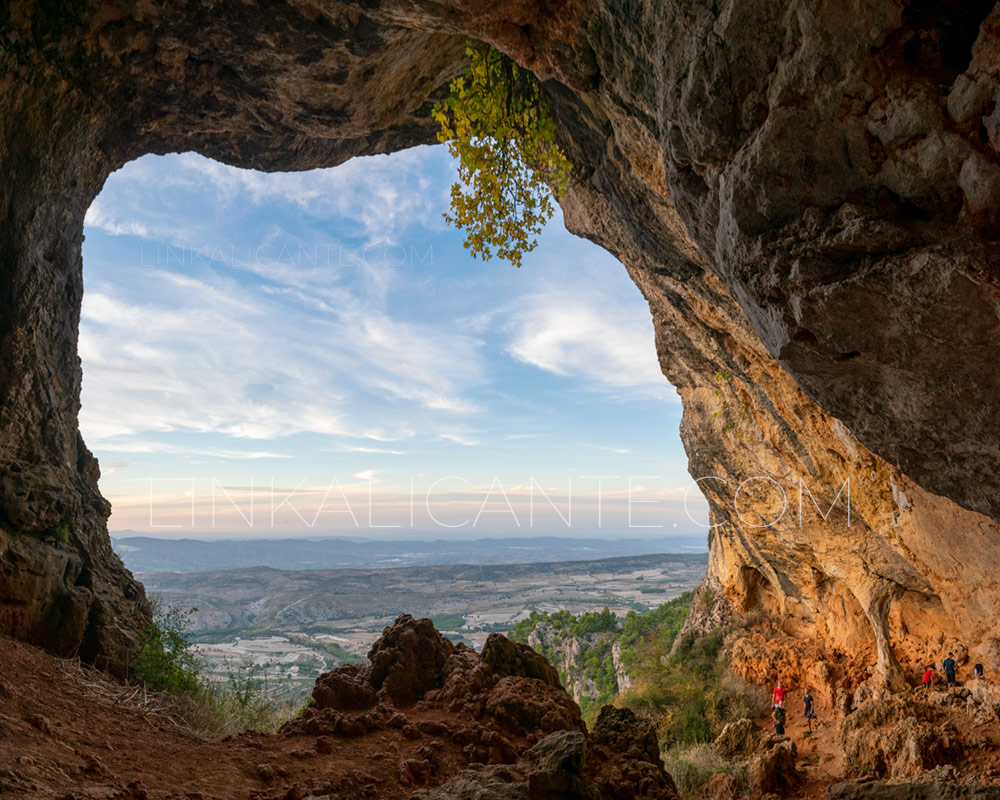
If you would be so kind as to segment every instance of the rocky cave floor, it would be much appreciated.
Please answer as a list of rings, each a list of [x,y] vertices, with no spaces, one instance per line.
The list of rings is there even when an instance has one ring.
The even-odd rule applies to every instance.
[[[319,678],[312,706],[274,735],[248,733],[218,741],[203,739],[146,701],[134,687],[126,687],[93,670],[8,638],[0,637],[0,797],[64,800],[396,800],[545,800],[563,799],[657,800],[677,797],[672,779],[664,772],[652,726],[625,710],[605,709],[593,729],[587,732],[576,705],[560,685],[554,669],[531,649],[494,635],[480,655],[441,637],[429,622],[403,616],[373,646],[370,665],[342,667]],[[730,724],[715,745],[744,767],[750,796],[854,798],[1000,798],[1000,756],[1000,723],[984,692],[960,691],[863,701],[844,719],[826,718],[809,738],[793,709],[786,739],[769,736],[765,719]],[[733,798],[741,788],[732,776],[719,774],[700,792],[702,797]],[[878,775],[898,785],[890,787],[871,780]],[[855,782],[836,784],[850,773]]]

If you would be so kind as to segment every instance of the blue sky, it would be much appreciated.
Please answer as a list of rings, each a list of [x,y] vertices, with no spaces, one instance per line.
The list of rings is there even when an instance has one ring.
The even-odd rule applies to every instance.
[[[568,233],[557,215],[519,271],[503,261],[474,261],[462,247],[462,234],[443,223],[454,166],[443,147],[422,147],[388,156],[355,159],[335,169],[269,174],[231,168],[193,154],[142,157],[111,176],[87,215],[83,253],[85,282],[80,348],[84,372],[81,429],[102,465],[101,491],[113,502],[112,529],[148,530],[161,534],[431,536],[544,535],[658,536],[703,530],[685,513],[683,499],[690,484],[678,435],[681,405],[657,366],[649,308],[618,261],[597,247]],[[692,518],[706,521],[704,501],[692,490],[687,504]]]

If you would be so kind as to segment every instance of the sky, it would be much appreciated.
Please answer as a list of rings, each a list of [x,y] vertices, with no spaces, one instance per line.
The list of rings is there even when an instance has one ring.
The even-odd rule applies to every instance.
[[[463,234],[443,222],[456,166],[440,145],[353,160],[333,169],[272,174],[236,169],[191,153],[139,158],[112,175],[87,214],[83,252],[85,288],[80,335],[84,379],[80,423],[84,438],[102,464],[101,490],[113,505],[109,528],[172,536],[210,535],[249,537],[348,535],[388,538],[441,538],[545,535],[618,537],[659,536],[707,531],[707,507],[688,475],[678,432],[681,409],[676,393],[659,371],[649,308],[621,265],[609,253],[565,231],[558,209],[520,270],[503,261],[476,261],[462,248]]]

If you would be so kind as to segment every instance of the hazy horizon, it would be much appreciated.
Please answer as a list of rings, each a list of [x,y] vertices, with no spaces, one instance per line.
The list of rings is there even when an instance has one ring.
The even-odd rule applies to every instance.
[[[169,540],[262,542],[273,541],[303,541],[314,542],[331,540],[349,542],[464,542],[469,543],[495,541],[530,540],[547,540],[551,539],[572,541],[619,542],[641,541],[660,542],[700,538],[705,541],[704,550],[708,549],[706,533],[697,531],[687,533],[655,534],[651,533],[622,536],[535,532],[513,533],[507,536],[497,535],[466,537],[456,535],[450,536],[418,531],[409,536],[387,534],[383,536],[345,535],[327,534],[300,535],[295,532],[270,531],[258,536],[247,535],[242,536],[227,532],[193,531],[146,531],[131,529],[108,530],[112,539],[143,538]]]

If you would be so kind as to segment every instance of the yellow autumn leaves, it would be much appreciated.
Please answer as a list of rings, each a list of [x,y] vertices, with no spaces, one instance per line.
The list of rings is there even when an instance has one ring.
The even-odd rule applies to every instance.
[[[537,236],[553,212],[553,196],[558,197],[566,187],[572,166],[555,141],[556,126],[541,96],[537,78],[491,47],[467,45],[470,62],[468,69],[451,83],[449,99],[433,108],[432,116],[441,125],[437,137],[458,160],[459,180],[451,188],[451,212],[444,215],[447,222],[467,232],[464,246],[475,256],[487,260],[495,256],[521,267],[523,255],[537,247]]]

